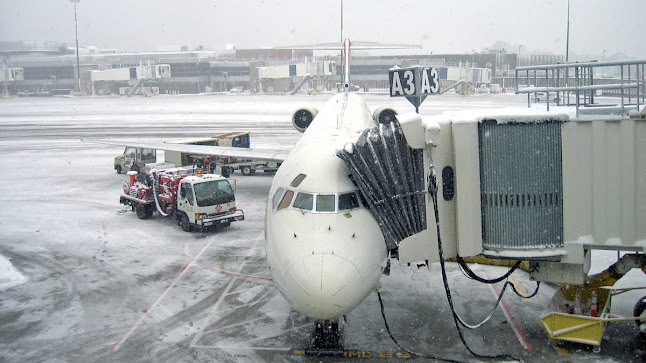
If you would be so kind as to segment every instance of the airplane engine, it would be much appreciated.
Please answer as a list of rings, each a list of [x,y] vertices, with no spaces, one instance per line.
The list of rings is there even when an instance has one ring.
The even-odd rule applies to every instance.
[[[296,110],[293,115],[292,120],[294,126],[298,131],[303,132],[307,129],[318,113],[317,109],[313,107],[307,107]]]
[[[377,123],[382,124],[388,124],[392,122],[396,121],[395,116],[399,113],[393,109],[385,106],[381,106],[373,112],[373,118]]]

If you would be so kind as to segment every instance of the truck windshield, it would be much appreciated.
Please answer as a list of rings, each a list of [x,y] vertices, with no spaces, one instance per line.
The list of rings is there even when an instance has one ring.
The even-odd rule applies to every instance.
[[[208,181],[194,184],[195,195],[198,206],[202,207],[233,202],[235,199],[234,193],[228,181],[224,180]]]

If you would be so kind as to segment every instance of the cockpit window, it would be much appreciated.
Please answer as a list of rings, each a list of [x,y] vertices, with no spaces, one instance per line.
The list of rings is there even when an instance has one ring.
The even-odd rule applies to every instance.
[[[344,193],[339,195],[339,210],[347,210],[357,208],[359,207],[359,201],[356,193],[355,192],[352,192],[348,193]]]
[[[308,193],[298,193],[295,199],[293,207],[296,208],[306,210],[312,210],[313,206],[313,195]]]
[[[280,201],[282,196],[283,196],[284,190],[283,188],[278,188],[274,195],[272,199],[272,208],[275,209]]]
[[[317,195],[316,202],[316,211],[319,212],[334,212],[335,210],[335,195]]]
[[[295,188],[299,186],[301,183],[306,177],[306,175],[304,174],[300,174],[291,182],[290,186]]]
[[[302,192],[287,190],[281,187],[277,189],[272,198],[272,208],[279,210],[291,207],[295,209],[311,211],[314,213],[345,213],[349,210],[360,208],[365,205],[359,200],[361,197],[359,193],[355,191],[342,193],[338,194],[334,193],[327,193],[323,194]]]
[[[291,203],[292,199],[294,195],[294,192],[290,190],[288,190],[283,197],[280,203],[277,208],[277,210],[280,210],[288,207]]]

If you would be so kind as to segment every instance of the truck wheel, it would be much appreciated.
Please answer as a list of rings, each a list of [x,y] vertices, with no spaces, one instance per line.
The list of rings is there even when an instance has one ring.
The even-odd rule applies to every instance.
[[[154,212],[154,206],[152,204],[148,204],[146,210],[146,217],[147,219],[152,217]]]
[[[122,172],[122,167],[119,165],[118,165],[115,167],[117,174],[121,174]]]
[[[252,170],[250,166],[242,166],[240,169],[242,175],[247,176],[251,175],[253,171]]]
[[[136,211],[137,217],[140,219],[146,219],[150,218],[150,215],[148,205],[142,204],[138,204],[135,209]]]
[[[192,227],[186,214],[182,214],[180,218],[179,224],[183,231],[188,232],[190,232],[192,228],[190,227]]]
[[[231,172],[230,173],[230,168],[225,166],[222,166],[221,169],[221,175],[226,178],[228,178],[230,176]]]
[[[646,296],[644,296],[638,300],[634,307],[633,313],[635,318],[636,317],[641,317],[646,316]],[[641,334],[644,335],[646,334],[646,321],[643,321],[637,320],[635,321],[639,329]]]

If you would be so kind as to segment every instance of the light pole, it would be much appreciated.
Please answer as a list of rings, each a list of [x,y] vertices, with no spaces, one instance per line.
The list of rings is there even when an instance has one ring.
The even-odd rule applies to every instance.
[[[566,64],[569,60],[569,39],[570,19],[570,0],[568,0],[567,5],[567,19],[566,38],[566,60],[565,58]]]
[[[517,60],[517,68],[521,66],[520,56],[521,52],[521,47],[523,47],[523,45],[519,45],[518,49]]]
[[[501,59],[502,77],[502,87],[505,88],[505,72],[506,68],[505,61],[505,49],[501,49],[499,52],[500,56],[501,54]]]
[[[79,54],[78,35],[77,9],[77,3],[81,1],[79,0],[70,0],[73,4],[74,2],[75,23],[76,45],[77,70],[77,90],[80,94],[81,90],[80,69],[80,58]]]
[[[343,31],[343,10],[344,6],[343,4],[343,0],[341,0],[340,7],[340,38],[341,44],[344,44]],[[340,56],[340,61],[342,65],[343,63],[344,55],[344,51],[342,50],[341,49]],[[344,76],[342,71],[341,75],[341,79],[340,84],[342,85],[344,81]],[[342,66],[343,71],[345,66]]]
[[[568,0],[567,3],[567,18],[566,39],[566,44],[565,63],[567,64],[569,61],[569,44],[570,22],[570,0]],[[565,85],[569,87],[569,67],[565,67]],[[568,104],[569,106],[569,95],[571,94],[567,90]]]
[[[605,54],[606,50],[604,48],[602,55],[602,62],[605,62]],[[605,78],[605,66],[602,66],[602,78]]]

